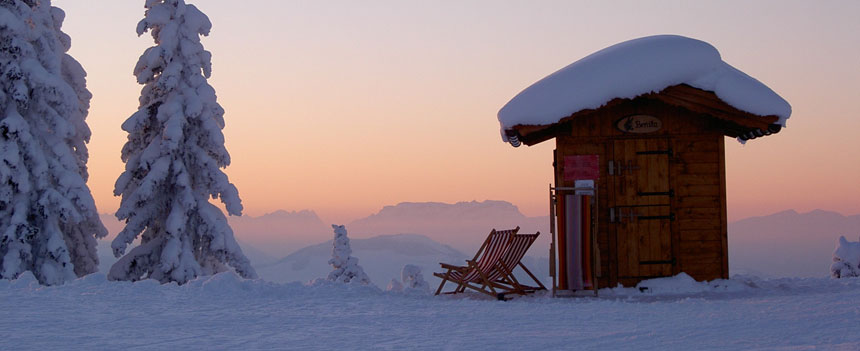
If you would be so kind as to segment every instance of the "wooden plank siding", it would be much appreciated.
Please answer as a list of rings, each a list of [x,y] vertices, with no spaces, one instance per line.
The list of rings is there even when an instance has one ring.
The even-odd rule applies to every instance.
[[[636,99],[607,105],[599,109],[580,114],[576,118],[553,126],[552,132],[556,139],[555,176],[557,187],[573,187],[573,182],[564,180],[563,160],[565,156],[595,154],[599,156],[600,174],[598,181],[598,228],[597,239],[600,257],[599,287],[611,287],[620,283],[629,286],[649,277],[666,276],[684,272],[699,280],[708,280],[728,277],[727,233],[726,218],[724,132],[725,119],[714,118],[671,105],[657,99]],[[667,180],[673,196],[631,200],[629,191],[665,191],[655,187],[639,189],[627,181],[608,174],[609,162],[621,158],[656,159],[651,156],[642,158],[635,153],[640,148],[665,148],[670,150],[667,169],[650,171],[642,173],[650,185]],[[634,114],[643,114],[658,117],[664,126],[657,132],[646,134],[624,133],[615,126],[621,118]],[[654,221],[630,224],[609,223],[609,209],[620,206],[638,206],[635,211],[642,216],[662,216],[671,213],[674,219],[665,223]],[[634,238],[620,229],[622,225],[637,226],[636,232],[647,233]],[[672,264],[651,263],[663,261],[667,256],[675,260]],[[648,248],[648,252],[634,252],[631,246]],[[668,230],[669,240],[658,235]],[[619,272],[635,272],[636,276],[623,275]],[[632,253],[621,258],[618,252],[628,252]],[[665,206],[665,210],[659,208],[646,206]],[[623,149],[634,144],[634,149]]]
[[[728,269],[722,265],[722,258],[726,256],[726,251],[722,244],[726,235],[726,228],[722,217],[725,212],[725,183],[721,176],[724,172],[723,149],[724,135],[715,132],[710,135],[684,135],[675,138],[676,153],[673,166],[679,178],[676,184],[676,200],[673,204],[673,209],[676,213],[676,228],[678,240],[678,272],[684,272],[698,280],[709,280],[727,277]]]

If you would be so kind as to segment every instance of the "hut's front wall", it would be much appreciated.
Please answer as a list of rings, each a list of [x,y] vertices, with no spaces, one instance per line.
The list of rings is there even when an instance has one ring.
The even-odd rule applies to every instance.
[[[555,173],[556,187],[574,187],[573,179],[564,179],[565,156],[598,154],[600,171],[598,183],[598,241],[600,257],[599,286],[634,285],[640,280],[685,272],[700,281],[728,277],[725,187],[724,137],[718,120],[653,100],[640,99],[599,110],[559,125],[556,138]],[[663,123],[661,129],[648,133],[627,133],[618,128],[618,120],[631,115],[646,115],[655,117]]]

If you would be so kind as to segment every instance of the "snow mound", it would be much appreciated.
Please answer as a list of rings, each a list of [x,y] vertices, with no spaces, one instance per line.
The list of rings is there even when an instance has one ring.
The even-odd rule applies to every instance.
[[[727,280],[719,279],[707,282],[703,282],[697,281],[687,274],[682,272],[675,276],[651,279],[642,281],[633,288],[625,288],[621,287],[609,289],[601,289],[600,295],[623,295],[625,296],[646,294],[651,295],[670,296],[687,295],[700,295],[704,293],[739,292],[747,291],[752,288],[756,287],[752,280],[741,277],[737,279],[733,279]]]
[[[498,116],[504,141],[508,141],[504,131],[518,125],[545,125],[555,123],[561,119],[584,109],[596,109],[615,98],[633,98],[643,94],[660,91],[670,86],[684,84],[715,93],[720,99],[740,110],[762,116],[775,115],[779,117],[778,123],[784,126],[791,113],[791,107],[787,102],[765,85],[723,61],[717,49],[703,41],[675,35],[658,35],[631,40],[608,47],[575,62],[540,80],[518,94],[499,111]]]
[[[843,236],[841,236],[838,241],[838,245],[833,254],[833,262],[831,266],[831,277],[835,278],[856,277],[860,276],[860,241],[856,242],[850,242]]]
[[[403,283],[403,290],[408,293],[430,294],[431,290],[429,284],[424,280],[422,271],[420,267],[412,264],[408,264],[403,267],[401,275],[401,279]]]
[[[389,283],[386,289],[386,291],[393,292],[402,292],[403,290],[403,286],[401,282],[395,278],[392,278],[392,279]]]

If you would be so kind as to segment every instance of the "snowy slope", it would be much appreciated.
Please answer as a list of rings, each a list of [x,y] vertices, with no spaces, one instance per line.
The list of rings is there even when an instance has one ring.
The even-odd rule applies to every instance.
[[[408,234],[378,236],[366,239],[350,238],[352,256],[359,258],[359,264],[370,277],[373,284],[384,288],[392,278],[399,278],[404,265],[412,264],[420,267],[424,273],[424,279],[432,282],[436,280],[430,276],[433,271],[438,271],[439,262],[458,264],[464,263],[466,255],[446,245],[440,244],[422,235]],[[318,278],[326,277],[332,268],[327,262],[332,256],[332,240],[323,243],[306,247],[285,257],[274,264],[255,266],[261,278],[275,282],[305,282]]]
[[[518,125],[544,125],[553,123],[583,109],[596,109],[615,98],[631,98],[651,92],[658,92],[672,85],[685,84],[708,91],[712,91],[722,100],[740,110],[763,116],[775,115],[780,117],[779,123],[784,126],[791,113],[791,107],[786,101],[762,83],[724,62],[716,48],[703,41],[675,35],[658,35],[631,40],[608,47],[579,60],[538,81],[518,94],[499,111],[498,118],[501,125],[503,139],[507,141],[505,130]]]
[[[29,276],[12,282],[0,280],[0,307],[4,312],[0,327],[4,350],[127,350],[175,350],[190,349],[265,350],[272,349],[355,350],[378,349],[401,350],[576,350],[860,350],[857,322],[860,318],[860,279],[833,280],[824,278],[762,280],[743,278],[709,284],[694,284],[679,278],[652,284],[654,293],[642,294],[635,289],[603,290],[601,298],[556,299],[540,296],[503,302],[481,298],[439,297],[387,293],[368,287],[325,284],[310,286],[295,283],[283,285],[259,281],[244,281],[229,273],[199,279],[182,286],[145,281],[135,283],[106,281],[104,275],[95,274],[58,287],[38,287]]]

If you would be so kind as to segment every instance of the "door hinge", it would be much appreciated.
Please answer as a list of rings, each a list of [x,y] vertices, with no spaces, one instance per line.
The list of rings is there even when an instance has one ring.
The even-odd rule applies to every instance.
[[[667,150],[661,150],[645,151],[641,151],[635,153],[638,155],[664,155],[673,156],[673,152],[672,148],[668,148]]]
[[[664,264],[668,264],[675,265],[677,261],[676,261],[675,257],[670,260],[657,260],[643,261],[639,261],[640,266],[641,265],[649,265]]]
[[[675,193],[673,188],[667,192],[637,192],[638,197],[639,196],[665,196],[674,197]]]
[[[670,215],[658,216],[637,216],[638,220],[660,220],[667,219],[671,221],[675,221],[675,214],[673,213],[668,214]]]

